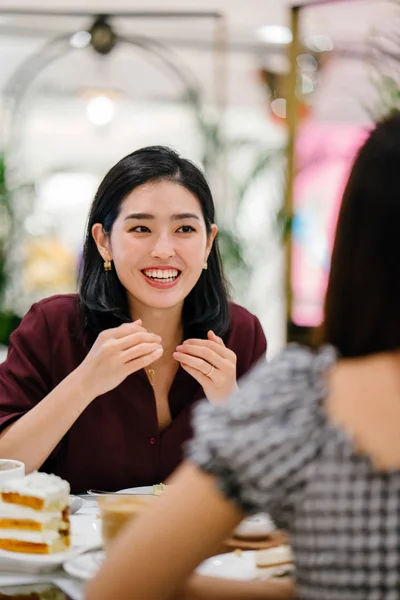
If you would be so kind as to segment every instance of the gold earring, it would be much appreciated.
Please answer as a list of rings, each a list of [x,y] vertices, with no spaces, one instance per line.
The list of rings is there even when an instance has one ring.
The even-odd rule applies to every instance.
[[[112,269],[112,264],[110,260],[106,260],[105,262],[104,260],[104,271],[111,271]]]
[[[208,263],[206,260],[203,265],[203,270],[207,270],[208,268]]]

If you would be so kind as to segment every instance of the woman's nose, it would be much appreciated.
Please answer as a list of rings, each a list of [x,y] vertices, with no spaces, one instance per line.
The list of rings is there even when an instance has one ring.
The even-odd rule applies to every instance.
[[[175,251],[173,246],[172,241],[168,235],[163,235],[158,238],[158,240],[151,253],[151,256],[155,258],[159,258],[163,260],[170,258],[175,255]]]

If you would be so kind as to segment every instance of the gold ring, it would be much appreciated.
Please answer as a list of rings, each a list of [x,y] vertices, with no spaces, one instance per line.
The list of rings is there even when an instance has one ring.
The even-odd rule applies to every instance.
[[[205,375],[208,377],[210,377],[215,368],[214,365],[211,365],[210,371]]]

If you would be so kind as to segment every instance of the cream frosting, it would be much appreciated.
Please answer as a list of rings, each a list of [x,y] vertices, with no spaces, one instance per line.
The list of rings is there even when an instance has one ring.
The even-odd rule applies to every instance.
[[[52,504],[61,500],[65,499],[67,504],[70,491],[69,483],[56,475],[39,472],[33,472],[26,476],[6,481],[0,486],[0,491],[8,493],[16,493],[22,496],[28,496],[40,498],[45,500],[45,505]]]
[[[0,539],[16,540],[34,543],[42,543],[50,545],[60,538],[59,532],[53,530],[37,532],[28,531],[12,529],[0,529]]]
[[[268,514],[260,513],[242,520],[232,533],[236,537],[246,539],[254,539],[266,537],[276,528]]]
[[[62,519],[62,511],[39,511],[32,508],[11,503],[3,502],[0,501],[0,519],[8,519],[27,520],[42,523],[46,523],[55,519],[60,520]]]

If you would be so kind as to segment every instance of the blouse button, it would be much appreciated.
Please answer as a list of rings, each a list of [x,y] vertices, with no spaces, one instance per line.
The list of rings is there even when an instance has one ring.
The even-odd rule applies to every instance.
[[[150,444],[152,445],[156,444],[156,438],[152,437],[151,439],[150,437]]]

